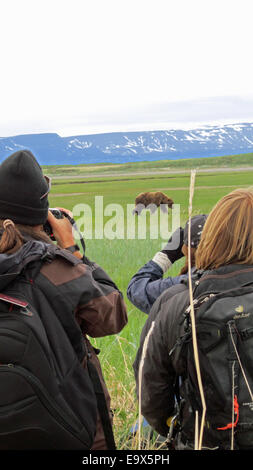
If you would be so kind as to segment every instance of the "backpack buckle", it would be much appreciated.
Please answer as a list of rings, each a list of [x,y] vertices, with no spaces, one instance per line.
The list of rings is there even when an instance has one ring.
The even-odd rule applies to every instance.
[[[179,407],[177,406],[176,412],[173,416],[168,418],[167,423],[168,428],[169,426],[169,431],[167,435],[166,442],[168,449],[173,449],[173,443],[175,439],[176,435],[179,431],[180,430],[179,417]]]
[[[51,263],[54,259],[55,257],[53,253],[52,253],[48,250],[41,256],[40,260],[41,258],[41,261],[45,261]]]

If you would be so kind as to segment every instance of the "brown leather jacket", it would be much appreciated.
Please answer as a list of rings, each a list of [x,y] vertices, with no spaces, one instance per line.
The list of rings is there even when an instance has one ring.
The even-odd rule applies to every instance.
[[[65,311],[63,321],[68,322],[70,316],[74,317],[76,322],[80,327],[86,345],[91,356],[91,360],[95,366],[99,374],[104,391],[109,412],[110,412],[110,397],[104,380],[101,366],[97,355],[87,336],[95,338],[102,337],[119,333],[127,323],[127,316],[126,307],[122,295],[114,283],[101,267],[85,258],[85,264],[73,256],[66,253],[67,257],[71,256],[74,264],[72,265],[60,257],[56,258],[50,263],[44,263],[38,276],[37,281],[44,285],[44,290],[54,293],[55,306],[58,310],[62,307]],[[100,418],[98,413],[96,436],[91,450],[102,450],[107,449],[105,438]],[[75,334],[77,343],[80,338],[78,338],[73,326],[73,330],[72,339]],[[86,360],[82,363],[86,368]]]

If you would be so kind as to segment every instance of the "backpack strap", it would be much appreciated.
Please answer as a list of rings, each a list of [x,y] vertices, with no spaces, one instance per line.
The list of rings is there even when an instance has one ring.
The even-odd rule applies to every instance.
[[[53,245],[47,245],[47,249],[44,255],[41,259],[48,262],[53,261],[56,257],[60,257],[68,261],[70,264],[75,265],[82,263],[83,263],[83,260],[73,255],[72,253],[65,249],[60,248],[56,245],[52,244]]]
[[[88,359],[87,365],[89,372],[93,385],[97,400],[97,405],[103,428],[108,449],[109,450],[116,450],[116,446],[114,438],[112,426],[107,405],[106,402],[104,393],[98,373],[94,365]]]
[[[19,272],[23,271],[26,267],[26,271],[32,271],[32,278],[34,281],[40,271],[42,266],[45,262],[50,263],[59,257],[65,260],[74,266],[78,264],[82,264],[84,259],[77,258],[71,253],[64,249],[62,249],[55,245],[50,245],[48,244],[44,253],[42,255],[41,253],[33,254],[25,258],[19,266]]]
[[[253,265],[231,265],[226,267],[215,270],[203,271],[199,271],[199,279],[193,278],[194,287],[193,294],[195,299],[196,298],[210,292],[215,293],[220,293],[231,290],[236,289],[240,287],[245,287],[253,284]]]

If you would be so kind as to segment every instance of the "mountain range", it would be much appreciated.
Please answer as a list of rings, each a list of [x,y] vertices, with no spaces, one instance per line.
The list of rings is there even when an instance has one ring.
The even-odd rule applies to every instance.
[[[83,135],[63,137],[55,133],[27,134],[0,138],[0,162],[11,154],[21,149],[27,149],[32,151],[41,165],[58,165],[69,164],[73,165],[84,163],[92,164],[97,163],[120,163],[169,159],[193,158],[219,156],[240,154],[253,152],[253,123],[242,122],[244,123],[226,124],[213,126],[208,125],[193,129],[177,129],[154,131],[116,132],[100,134]]]

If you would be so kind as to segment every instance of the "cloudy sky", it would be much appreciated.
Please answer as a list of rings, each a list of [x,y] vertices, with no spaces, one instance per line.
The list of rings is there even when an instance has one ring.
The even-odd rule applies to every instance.
[[[1,24],[0,31],[1,54],[0,93],[0,137],[34,132],[57,132],[61,135],[73,135],[123,130],[159,129],[190,126],[211,122],[253,121],[252,0],[39,0],[10,0],[1,2],[0,11]]]

